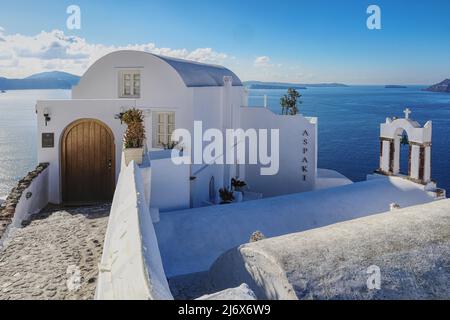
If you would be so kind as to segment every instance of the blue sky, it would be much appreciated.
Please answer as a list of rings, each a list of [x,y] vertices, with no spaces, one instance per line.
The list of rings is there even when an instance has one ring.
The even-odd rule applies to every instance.
[[[156,52],[204,61],[223,64],[231,68],[244,80],[262,80],[306,82],[341,82],[357,84],[388,84],[392,83],[419,84],[434,83],[450,77],[450,0],[414,1],[392,0],[366,0],[272,1],[236,0],[220,1],[194,0],[184,1],[170,0],[132,1],[81,0],[65,1],[58,0],[30,1],[15,0],[2,3],[0,14],[0,33],[7,41],[0,42],[0,75],[15,76],[25,76],[25,69],[35,71],[62,68],[79,74],[101,53],[111,49],[134,45],[153,44],[149,48]],[[81,7],[82,30],[69,31],[66,27],[66,8],[73,3]],[[382,30],[370,30],[366,27],[367,7],[373,3],[381,7]],[[76,46],[59,43],[62,49],[52,50],[52,58],[36,51],[47,49],[53,42],[52,37],[57,37],[61,42],[61,34],[69,40],[73,37],[84,40]],[[57,35],[43,35],[33,40],[42,31],[48,32],[59,30]],[[77,48],[84,53],[78,56],[74,53]],[[58,57],[58,53],[63,53],[64,57]]]

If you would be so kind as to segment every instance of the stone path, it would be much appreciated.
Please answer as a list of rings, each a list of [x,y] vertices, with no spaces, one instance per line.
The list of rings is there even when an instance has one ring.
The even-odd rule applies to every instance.
[[[24,224],[24,228],[13,230],[0,252],[0,300],[17,299],[93,299],[98,275],[98,263],[100,262],[104,238],[107,226],[110,204],[102,204],[96,206],[76,208],[59,208],[50,206]]]

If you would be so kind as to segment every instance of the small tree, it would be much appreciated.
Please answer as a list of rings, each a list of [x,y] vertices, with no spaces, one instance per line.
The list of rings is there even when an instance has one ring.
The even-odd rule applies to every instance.
[[[280,104],[282,109],[282,114],[285,115],[294,115],[298,114],[299,111],[298,106],[301,102],[297,100],[301,97],[301,95],[297,90],[293,88],[289,88],[287,94],[283,96],[280,100]]]
[[[124,138],[124,142],[125,148],[143,148],[145,137],[146,139],[144,126],[143,124],[144,118],[142,111],[134,108],[125,112],[122,117],[122,121],[127,125],[127,129]]]

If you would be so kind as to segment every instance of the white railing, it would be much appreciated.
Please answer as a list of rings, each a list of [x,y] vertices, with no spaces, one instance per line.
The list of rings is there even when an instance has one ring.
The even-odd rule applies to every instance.
[[[126,300],[130,299],[139,300],[173,300],[164,272],[156,236],[149,210],[148,204],[145,200],[143,183],[139,167],[133,162],[121,170],[112,206],[106,234],[101,264],[99,268],[99,276],[95,298],[99,300]]]

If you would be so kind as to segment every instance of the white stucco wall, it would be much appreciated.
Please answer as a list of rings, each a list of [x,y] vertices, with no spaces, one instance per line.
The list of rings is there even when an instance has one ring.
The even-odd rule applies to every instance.
[[[160,212],[185,209],[190,208],[190,165],[175,165],[171,158],[171,150],[163,150],[150,153],[151,187],[150,207],[159,209]],[[183,161],[183,158],[178,158],[179,161]]]
[[[100,59],[89,68],[82,77],[78,85],[73,88],[72,93],[72,99],[119,99],[119,72],[127,70],[138,70],[141,74],[141,94],[138,103],[146,105],[150,104],[157,105],[164,107],[169,106],[180,106],[178,103],[184,99],[188,89],[176,71],[159,58],[145,52],[135,51],[119,51],[106,55]]]
[[[141,174],[136,164],[133,162],[121,172],[119,179],[112,206],[105,239],[96,293],[96,300],[120,300],[124,299],[143,300],[173,300],[166,278],[162,264],[157,240],[147,203],[144,197],[144,189]]]
[[[131,108],[136,105],[135,100],[50,100],[48,101],[38,101],[36,106],[37,112],[38,129],[37,142],[38,162],[45,163],[50,163],[49,182],[50,187],[49,194],[49,202],[57,204],[61,202],[61,170],[60,166],[61,150],[61,139],[65,128],[75,121],[81,119],[94,119],[99,120],[111,129],[114,135],[116,154],[115,162],[116,166],[115,170],[117,179],[120,172],[121,160],[121,155],[123,143],[123,133],[127,127],[114,117],[119,113],[122,107]],[[42,148],[42,133],[54,133],[55,140],[53,148]],[[50,112],[51,120],[45,127],[44,112],[45,108]]]
[[[136,99],[136,107],[145,110],[146,121],[145,119],[148,148],[152,150],[153,133],[154,112],[174,112],[175,116],[176,128],[185,128],[190,129],[192,125],[192,114],[193,88],[186,87],[183,81],[177,72],[169,65],[162,60],[146,52],[132,51],[118,51],[104,56],[89,68],[80,80],[80,84],[72,89],[72,99],[118,99],[120,95],[119,75],[121,71],[130,70],[136,70],[140,71],[141,77],[141,92],[140,97]]]
[[[265,108],[253,108],[245,107],[241,108],[242,120],[242,127],[245,129],[253,128],[258,129],[268,129],[270,134],[270,129],[278,129],[280,138],[279,151],[279,170],[278,174],[271,176],[261,176],[260,171],[261,165],[245,165],[246,179],[252,191],[261,192],[266,197],[313,190],[317,171],[317,118],[306,118],[300,115],[292,116],[278,115]],[[307,168],[307,172],[301,172],[304,164]],[[303,148],[308,148],[305,154]],[[306,130],[308,135],[304,134]]]
[[[193,88],[193,99],[194,110],[193,117],[194,121],[202,121],[203,133],[209,129],[218,129],[223,131],[227,129],[240,128],[241,122],[241,104],[244,98],[244,89],[241,87],[208,87],[204,88]],[[192,174],[196,179],[191,183],[192,191],[192,205],[195,207],[202,206],[209,201],[209,183],[212,177],[214,177],[216,192],[221,188],[230,184],[230,180],[237,175],[236,165],[225,165],[204,163],[202,164],[194,164],[192,167]],[[240,175],[241,179],[245,179],[245,170],[241,170]],[[224,153],[215,155],[218,157],[222,156],[226,157],[224,140]],[[202,148],[204,148],[211,142],[203,142]],[[191,156],[194,156],[192,152]]]

